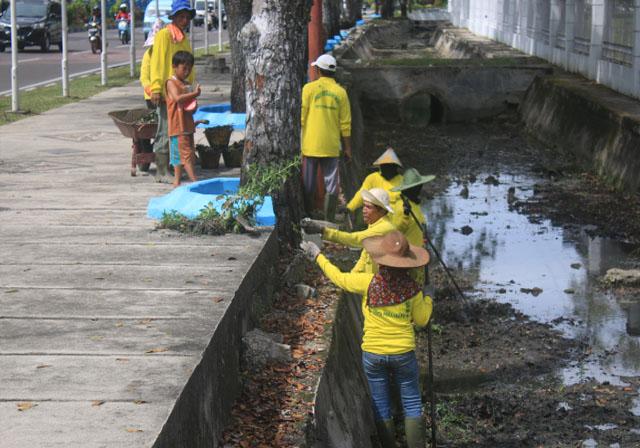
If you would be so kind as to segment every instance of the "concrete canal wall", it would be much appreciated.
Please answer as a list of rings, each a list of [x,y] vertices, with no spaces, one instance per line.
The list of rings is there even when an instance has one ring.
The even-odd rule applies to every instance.
[[[528,90],[520,109],[523,121],[529,131],[533,136],[559,151],[572,153],[585,169],[593,170],[617,188],[635,191],[640,190],[640,102],[575,76],[538,77]]]
[[[335,310],[334,322],[332,327],[329,353],[315,392],[313,421],[307,426],[307,446],[333,448],[341,447],[366,448],[378,446],[374,439],[375,427],[366,380],[361,367],[361,351],[360,347],[363,321],[360,309],[361,298],[352,294],[343,294]]]

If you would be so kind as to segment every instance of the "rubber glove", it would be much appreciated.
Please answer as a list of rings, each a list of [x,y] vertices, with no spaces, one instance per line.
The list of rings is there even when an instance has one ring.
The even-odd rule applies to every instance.
[[[319,248],[315,243],[308,241],[304,241],[300,243],[300,247],[305,255],[310,261],[314,261],[321,252]]]

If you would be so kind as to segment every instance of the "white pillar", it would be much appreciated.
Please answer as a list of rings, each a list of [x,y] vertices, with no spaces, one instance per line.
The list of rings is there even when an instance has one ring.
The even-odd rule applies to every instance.
[[[573,51],[574,41],[575,11],[575,4],[574,0],[566,0],[565,21],[565,55],[564,66],[565,70],[570,70],[571,62],[571,55]]]
[[[191,47],[193,52],[195,53],[194,42],[195,38],[195,34],[194,29],[195,25],[193,19],[191,19],[189,25],[189,38]],[[195,7],[195,2],[194,0],[190,0],[190,6],[193,10]]]
[[[16,0],[10,0],[11,28],[11,75],[12,97],[12,112],[19,112],[19,97],[18,74],[18,51],[17,18]]]
[[[222,52],[222,29],[223,25],[222,18],[222,0],[218,0],[218,46],[219,52]]]
[[[600,80],[598,66],[601,58],[605,18],[605,7],[604,0],[593,0],[592,7],[592,18],[591,41],[591,45],[589,59],[589,73],[593,79],[599,82]]]
[[[105,86],[107,83],[107,27],[106,0],[101,0],[101,36],[102,40],[101,59],[101,85]]]
[[[67,46],[68,38],[68,30],[67,9],[66,0],[61,0],[61,6],[62,46],[61,73],[62,95],[64,97],[69,97],[69,86],[68,63],[68,50]]]
[[[634,0],[634,29],[633,52],[633,74],[634,78],[633,91],[636,97],[640,98],[640,0]]]
[[[136,64],[135,37],[135,0],[130,0],[130,13],[131,17],[130,24],[130,46],[129,50],[130,56],[130,77],[133,78],[136,76],[135,66]],[[63,2],[66,0],[62,0]]]
[[[209,15],[209,10],[208,12],[209,4],[209,0],[204,0],[205,4],[204,9],[205,9],[204,16],[204,20],[203,24],[204,30],[204,43],[205,49],[204,51],[205,55],[209,55],[209,41],[208,37]]]

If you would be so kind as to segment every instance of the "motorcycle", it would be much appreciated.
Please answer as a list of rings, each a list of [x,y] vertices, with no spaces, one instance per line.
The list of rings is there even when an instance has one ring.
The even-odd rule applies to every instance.
[[[129,43],[130,40],[129,21],[125,19],[120,19],[117,26],[118,28],[118,35],[121,42],[121,43],[125,45]]]
[[[100,34],[100,26],[98,22],[92,21],[85,25],[88,29],[88,36],[91,48],[92,53],[95,54],[100,51],[101,51],[102,45]]]

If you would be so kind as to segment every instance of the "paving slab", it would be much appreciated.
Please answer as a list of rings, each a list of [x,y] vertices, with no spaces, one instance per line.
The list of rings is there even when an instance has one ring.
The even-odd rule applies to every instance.
[[[148,199],[171,192],[171,185],[155,183],[151,175],[130,176],[131,141],[123,137],[107,115],[107,111],[144,107],[139,86],[132,84],[0,128],[0,353],[0,447],[62,447],[215,446],[226,414],[239,390],[238,367],[241,337],[246,328],[251,308],[267,290],[277,251],[275,236],[268,229],[259,235],[189,236],[155,228],[155,223],[145,217]],[[201,104],[228,99],[229,81],[227,74],[219,79],[203,79],[204,93]],[[202,177],[238,175],[238,169],[200,171]],[[205,138],[199,130],[196,139]]]

